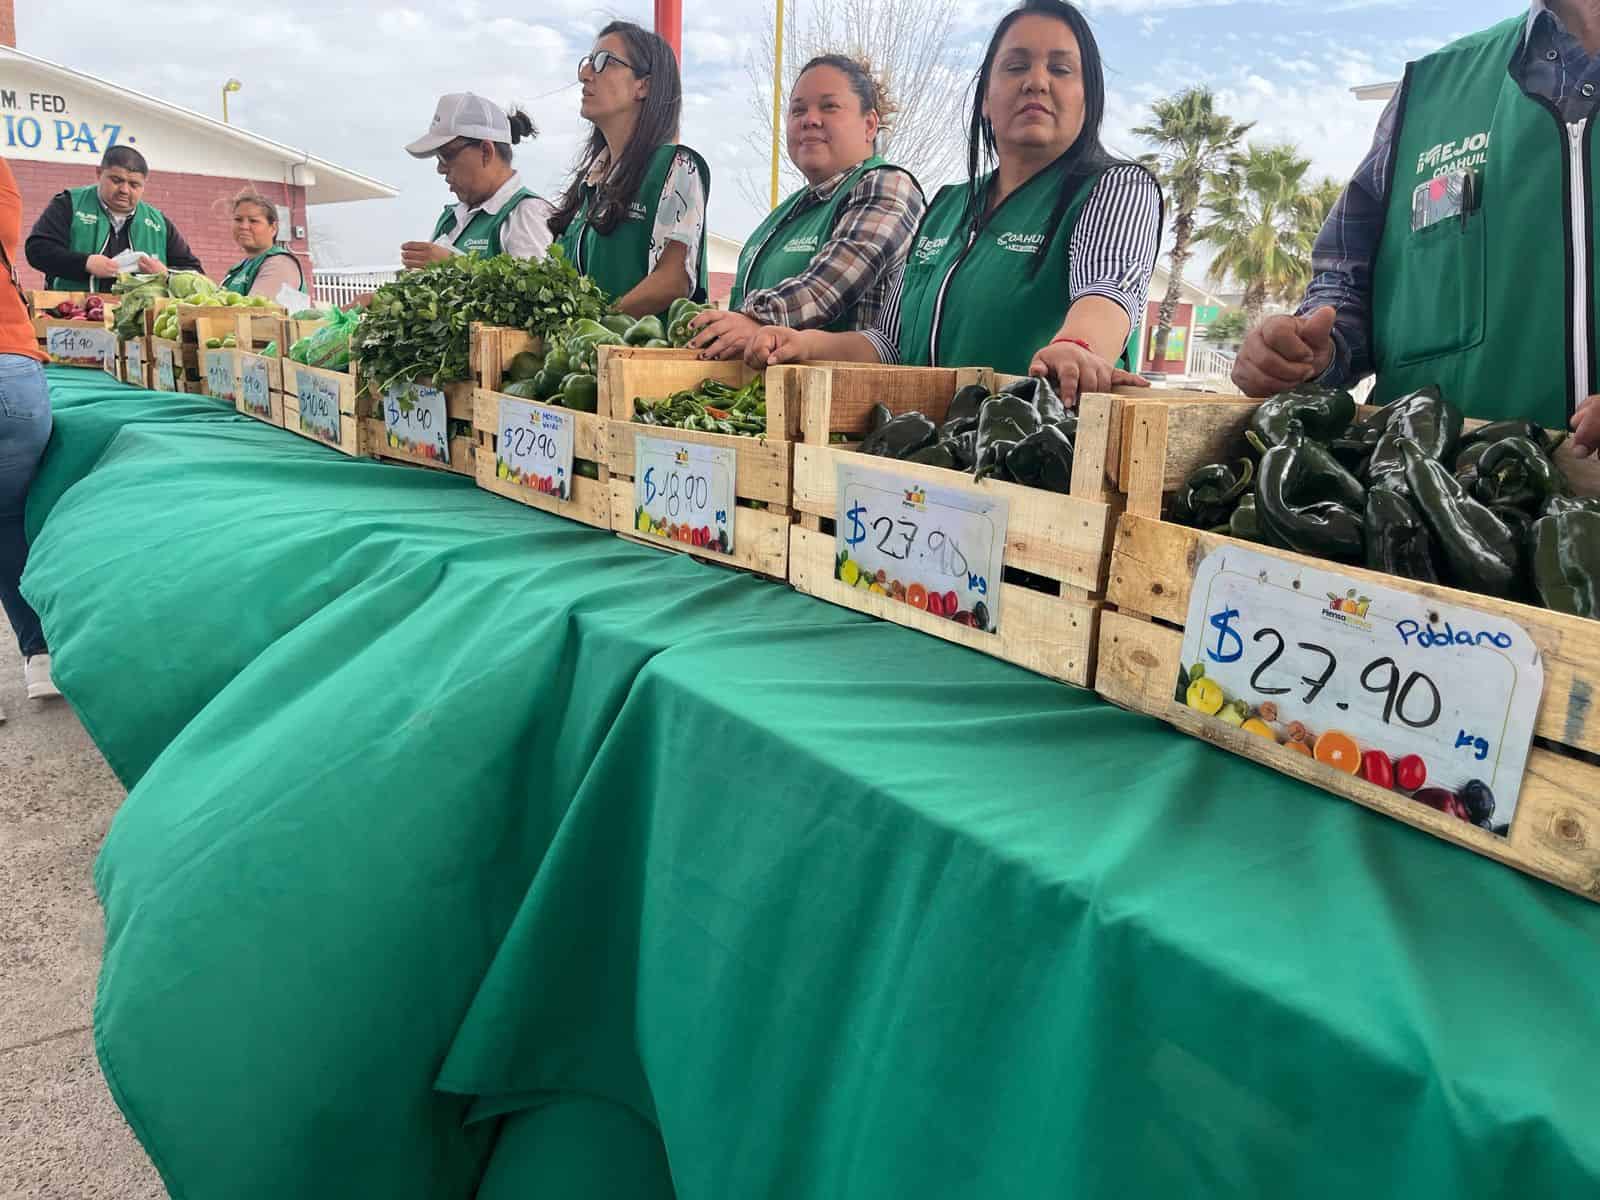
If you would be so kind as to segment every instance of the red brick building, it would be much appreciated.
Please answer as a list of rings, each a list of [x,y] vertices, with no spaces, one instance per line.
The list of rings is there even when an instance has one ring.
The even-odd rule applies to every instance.
[[[11,166],[22,192],[24,237],[50,198],[65,188],[94,183],[96,166],[109,144],[130,144],[150,162],[151,172],[144,198],[167,214],[201,260],[208,276],[218,280],[243,255],[231,238],[230,198],[249,185],[279,205],[279,241],[298,255],[310,281],[307,205],[394,197],[396,189],[300,151],[157,99],[24,53],[16,48],[12,2],[0,0],[0,150]],[[18,262],[25,289],[43,285],[38,272]]]

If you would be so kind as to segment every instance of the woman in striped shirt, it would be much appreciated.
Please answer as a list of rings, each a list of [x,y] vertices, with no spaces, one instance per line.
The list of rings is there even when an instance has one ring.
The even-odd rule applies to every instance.
[[[1003,373],[1049,376],[1064,398],[1142,380],[1116,367],[1143,306],[1160,241],[1162,206],[1158,184],[1145,168],[1112,159],[1099,142],[1105,91],[1098,49],[1083,15],[1063,0],[1028,0],[999,22],[979,72],[970,124],[968,181],[942,188],[929,207],[878,327],[853,334],[768,327],[752,338],[747,358],[754,366],[816,359],[992,368]]]

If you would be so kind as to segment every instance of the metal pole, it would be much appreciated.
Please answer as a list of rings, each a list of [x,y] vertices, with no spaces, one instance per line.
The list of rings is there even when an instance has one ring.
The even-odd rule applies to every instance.
[[[228,104],[228,98],[229,90],[226,84],[222,89],[222,116],[225,124],[229,123]]]
[[[655,30],[671,47],[675,55],[682,61],[681,42],[682,18],[682,0],[655,0]]]
[[[775,209],[779,203],[779,176],[783,86],[783,38],[784,0],[776,0],[775,42],[774,63],[770,198],[771,207]]]

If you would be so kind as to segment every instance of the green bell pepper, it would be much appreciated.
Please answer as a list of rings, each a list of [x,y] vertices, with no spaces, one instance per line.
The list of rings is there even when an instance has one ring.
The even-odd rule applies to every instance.
[[[1282,431],[1274,427],[1268,431],[1282,439],[1266,451],[1261,460],[1256,493],[1258,518],[1266,541],[1301,553],[1355,563],[1363,558],[1363,514],[1366,498],[1361,483],[1340,464],[1329,449],[1308,437],[1297,420],[1290,420]]]
[[[1572,510],[1540,518],[1533,524],[1532,551],[1534,582],[1542,603],[1551,610],[1591,618],[1600,618],[1600,512]]]
[[[1463,417],[1460,410],[1443,398],[1436,386],[1429,386],[1402,398],[1395,403],[1388,425],[1374,452],[1365,477],[1374,481],[1402,473],[1404,465],[1396,443],[1403,438],[1414,442],[1428,456],[1441,462],[1451,462],[1463,428]]]
[[[643,317],[629,329],[623,332],[623,343],[632,346],[643,346],[653,340],[664,340],[665,333],[659,318],[654,316]]]
[[[597,379],[593,374],[575,372],[568,375],[563,379],[559,397],[556,402],[562,406],[577,411],[595,413],[597,406]]]
[[[614,313],[605,315],[600,318],[600,324],[621,336],[625,337],[636,324],[635,319],[624,313]]]
[[[1509,597],[1515,592],[1519,576],[1520,548],[1513,532],[1493,512],[1467,494],[1450,470],[1416,443],[1404,437],[1397,442],[1404,462],[1406,485],[1439,550],[1445,583],[1497,597]]]
[[[1363,525],[1366,567],[1408,579],[1438,583],[1438,572],[1434,562],[1432,540],[1426,525],[1402,486],[1374,486],[1367,493]]]
[[[1326,443],[1346,433],[1355,417],[1356,403],[1348,391],[1305,385],[1264,401],[1251,416],[1247,432],[1251,444],[1261,453],[1282,443],[1287,436],[1291,425],[1298,424],[1304,437],[1313,441]]]
[[[1522,436],[1511,436],[1489,444],[1477,461],[1475,482],[1472,491],[1475,498],[1489,506],[1507,505],[1532,510],[1539,508],[1552,496],[1563,495],[1568,491],[1567,482],[1540,444]]]

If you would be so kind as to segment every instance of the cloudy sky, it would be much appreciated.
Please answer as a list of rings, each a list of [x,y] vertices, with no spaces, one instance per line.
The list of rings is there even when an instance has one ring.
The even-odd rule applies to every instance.
[[[438,93],[468,89],[529,107],[544,134],[517,158],[527,183],[549,195],[558,189],[580,141],[574,66],[601,23],[613,16],[651,22],[650,0],[622,0],[602,9],[588,0],[546,0],[538,6],[322,4],[293,0],[230,7],[148,0],[112,34],[85,38],[81,10],[63,4],[20,6],[18,43],[28,51],[208,114],[218,113],[220,82],[236,75],[245,87],[230,103],[234,123],[383,180],[401,189],[396,201],[316,207],[310,215],[325,264],[391,264],[403,239],[427,235],[447,195],[429,165],[407,158],[400,146],[426,129]],[[1108,68],[1108,141],[1127,152],[1139,148],[1126,131],[1143,119],[1150,100],[1197,81],[1212,85],[1226,111],[1257,123],[1256,137],[1296,142],[1320,174],[1346,177],[1365,151],[1380,106],[1350,96],[1351,86],[1398,78],[1406,60],[1518,11],[1513,5],[1479,0],[1089,0],[1088,9]],[[712,230],[742,238],[761,216],[738,179],[764,180],[767,162],[746,140],[759,123],[752,112],[747,64],[771,6],[767,0],[687,0],[685,11],[685,140],[703,153],[713,167]],[[966,74],[976,69],[989,30],[1006,5],[960,0],[954,66]]]

